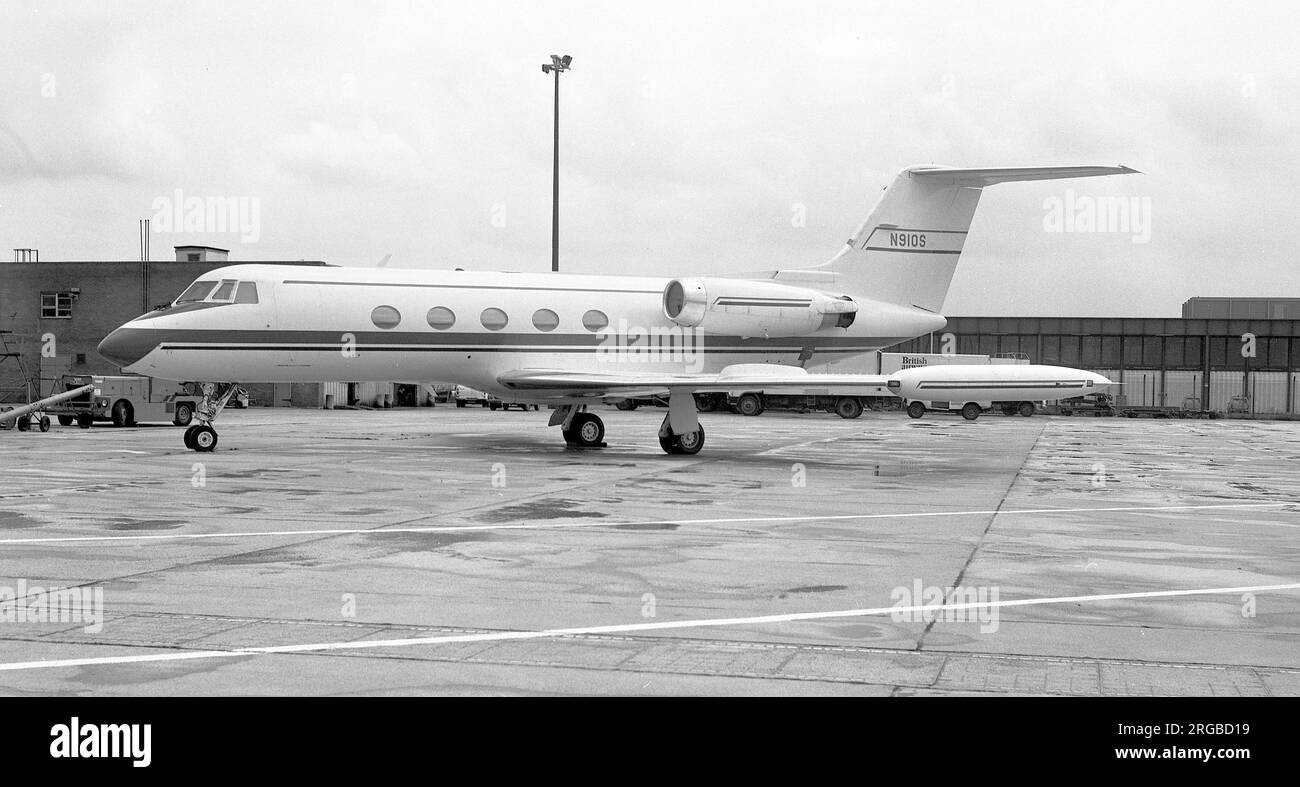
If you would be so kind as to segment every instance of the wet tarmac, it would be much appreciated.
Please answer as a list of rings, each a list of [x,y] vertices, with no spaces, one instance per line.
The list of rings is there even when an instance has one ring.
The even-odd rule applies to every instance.
[[[708,442],[699,456],[665,456],[654,439],[662,412],[601,409],[608,448],[567,449],[543,413],[440,408],[363,412],[253,409],[223,413],[216,453],[185,451],[177,427],[55,427],[49,434],[0,432],[0,602],[23,590],[0,619],[0,695],[693,694],[806,694],[1297,695],[1300,687],[1300,423],[983,416],[979,419],[871,413],[849,422],[827,414],[702,415]],[[58,621],[43,620],[58,586],[86,590]]]

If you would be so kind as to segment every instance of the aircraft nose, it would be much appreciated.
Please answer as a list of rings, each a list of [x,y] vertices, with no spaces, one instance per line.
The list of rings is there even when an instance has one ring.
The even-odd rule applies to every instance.
[[[121,327],[108,334],[99,344],[96,350],[99,354],[124,368],[131,366],[147,355],[157,344],[157,338],[154,331],[144,329]]]

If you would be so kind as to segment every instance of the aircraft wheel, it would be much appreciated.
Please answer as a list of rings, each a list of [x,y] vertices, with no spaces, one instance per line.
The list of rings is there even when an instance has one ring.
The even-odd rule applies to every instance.
[[[745,416],[756,416],[761,415],[765,408],[762,399],[758,394],[750,393],[746,393],[737,399],[736,408],[737,412]]]
[[[1034,414],[1036,409],[1034,404],[1031,402],[1025,401],[1027,402],[1021,402],[1018,407],[1018,412],[1021,417],[1030,417]]]
[[[218,439],[217,433],[208,425],[201,424],[194,427],[190,441],[192,449],[199,452],[212,452],[217,445]]]
[[[187,428],[184,434],[183,441],[185,447],[194,450],[193,435],[198,426],[197,423]]]
[[[909,417],[916,419],[921,417],[926,413],[926,408],[924,404],[918,401],[913,401],[908,404],[906,410]]]
[[[51,424],[50,420],[48,416],[41,416],[38,422],[38,427],[41,432],[48,432],[50,428]]]
[[[700,425],[698,431],[673,437],[676,443],[677,453],[688,455],[698,454],[704,445],[705,439],[704,427]]]
[[[191,423],[193,415],[193,409],[191,405],[187,403],[181,403],[176,406],[174,416],[174,424],[183,427],[188,427]]]
[[[857,399],[853,397],[841,397],[835,404],[834,410],[836,414],[845,419],[853,419],[857,418],[862,414],[863,410],[861,402]]]
[[[574,438],[573,443],[580,447],[596,447],[602,445],[605,432],[603,421],[596,415],[589,413],[580,413],[575,416],[570,430]]]
[[[71,426],[74,422],[74,418],[69,415],[60,415],[56,417],[58,422],[61,426]]]
[[[681,454],[682,452],[675,435],[670,434],[666,436],[662,435],[659,436],[659,442],[662,450],[666,453],[672,455]]]
[[[981,409],[979,405],[974,403],[966,403],[961,410],[961,414],[966,420],[973,421],[977,419],[981,413]]]

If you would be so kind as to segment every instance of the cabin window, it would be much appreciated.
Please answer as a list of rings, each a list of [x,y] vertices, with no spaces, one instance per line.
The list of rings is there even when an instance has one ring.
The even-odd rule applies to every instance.
[[[539,331],[548,332],[555,330],[558,327],[559,321],[558,315],[553,311],[548,309],[539,309],[532,315],[532,323]]]
[[[234,293],[237,282],[236,280],[222,280],[219,285],[209,298],[209,300],[217,302],[229,302],[233,300]]]
[[[582,322],[583,326],[589,331],[596,332],[601,330],[608,326],[609,322],[608,317],[602,312],[598,310],[590,310],[583,315]]]
[[[427,314],[427,322],[433,328],[439,330],[446,330],[450,328],[455,324],[456,318],[454,312],[448,308],[439,306],[430,309]]]
[[[239,282],[235,298],[235,303],[246,304],[257,304],[259,302],[256,284],[252,282]]]
[[[195,282],[186,289],[177,300],[176,304],[190,303],[203,301],[217,284],[216,280],[200,280]]]
[[[385,305],[375,307],[372,311],[371,316],[372,323],[377,327],[386,330],[394,328],[400,323],[401,316],[397,309],[391,306]]]
[[[499,308],[491,307],[483,311],[480,318],[483,326],[489,330],[495,331],[503,329],[508,323],[508,317],[506,313]]]

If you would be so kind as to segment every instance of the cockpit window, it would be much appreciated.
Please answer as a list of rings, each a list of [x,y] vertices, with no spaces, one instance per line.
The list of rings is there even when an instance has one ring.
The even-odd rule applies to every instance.
[[[207,300],[218,302],[228,302],[232,301],[234,295],[234,291],[237,284],[237,280],[222,280],[218,287]]]
[[[246,304],[256,304],[259,302],[256,284],[252,282],[240,282],[236,292],[235,303]]]
[[[176,304],[182,304],[203,301],[217,284],[216,280],[200,280],[195,282],[186,289],[177,300]]]

